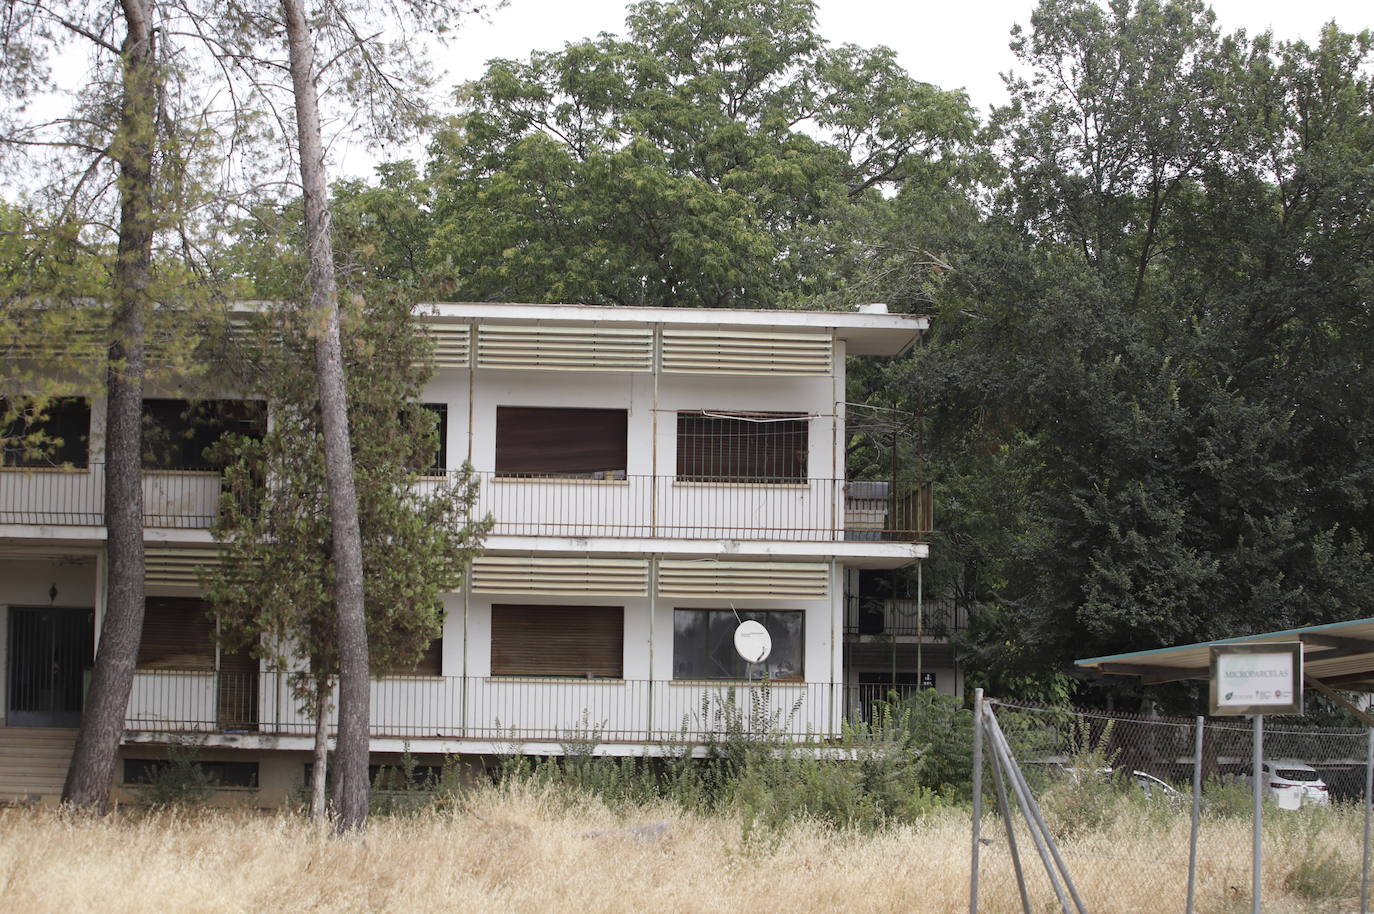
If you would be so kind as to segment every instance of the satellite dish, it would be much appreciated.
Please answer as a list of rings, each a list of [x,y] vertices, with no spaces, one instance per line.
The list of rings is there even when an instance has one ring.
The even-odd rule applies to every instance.
[[[734,642],[737,653],[748,663],[759,663],[766,659],[771,652],[771,637],[763,625],[756,621],[749,620],[741,623],[737,628],[734,635]]]

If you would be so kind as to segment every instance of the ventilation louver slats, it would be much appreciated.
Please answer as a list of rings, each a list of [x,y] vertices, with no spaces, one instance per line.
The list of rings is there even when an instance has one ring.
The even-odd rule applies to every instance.
[[[433,322],[425,325],[425,330],[433,344],[433,363],[436,368],[467,368],[470,363],[471,337],[471,327],[467,324],[450,324]]]
[[[481,324],[478,329],[478,365],[484,368],[551,370],[627,371],[646,372],[652,368],[653,334],[652,328],[610,328],[589,326],[503,325]]]
[[[503,594],[647,596],[648,591],[648,561],[643,559],[573,559],[514,556],[484,556],[473,561],[471,587],[474,592]]]
[[[828,595],[828,566],[822,563],[764,562],[766,563],[664,560],[659,563],[658,592],[662,597],[826,599]]]
[[[662,337],[662,368],[664,372],[687,373],[796,376],[827,375],[832,371],[833,348],[831,335],[826,334],[780,333],[764,331],[691,330],[664,329]]]
[[[148,547],[145,552],[145,580],[149,586],[199,587],[199,570],[203,565],[220,565],[221,555],[213,549],[161,547]]]

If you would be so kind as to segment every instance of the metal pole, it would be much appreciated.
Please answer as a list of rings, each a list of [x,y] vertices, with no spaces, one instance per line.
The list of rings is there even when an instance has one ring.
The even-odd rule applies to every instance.
[[[923,617],[923,589],[922,564],[919,560],[916,564],[917,574],[917,592],[916,596],[917,626],[916,661],[917,687],[919,690],[923,685],[923,642],[924,638]]]
[[[1059,903],[1061,914],[1070,914],[1069,899],[1065,894],[1047,845],[1052,840],[1047,832],[1042,832],[1037,822],[1031,815],[1031,799],[1028,795],[1028,789],[1023,781],[1017,777],[1018,769],[1008,746],[1000,736],[1000,727],[996,727],[993,715],[987,715],[991,719],[988,725],[990,743],[996,765],[1000,765],[1007,774],[1027,825],[1029,834],[1040,857],[1043,868]]]
[[[982,788],[983,784],[983,729],[984,701],[982,688],[977,688],[974,696],[972,780],[972,804],[970,900],[969,910],[971,914],[977,914],[978,906],[979,868]]]
[[[648,584],[649,588],[648,603],[649,620],[648,683],[647,687],[648,697],[647,705],[646,740],[654,740],[655,670],[655,649],[657,604],[656,599],[659,558],[651,555],[648,559]]]
[[[1368,896],[1371,855],[1371,811],[1374,807],[1374,728],[1369,728],[1368,735],[1365,778],[1363,850],[1360,900],[1360,914],[1368,914]]]
[[[1024,914],[1032,914],[1031,904],[1028,895],[1014,829],[1014,823],[1007,797],[1001,766],[994,761],[992,769],[999,810],[1004,822],[1007,835],[1008,845]]]
[[[1197,854],[1200,826],[1201,794],[1205,717],[1197,716],[1195,727],[1195,744],[1190,837],[1189,863],[1186,904],[1186,914],[1194,914],[1197,865]]]
[[[1262,807],[1263,779],[1262,775],[1263,753],[1263,715],[1257,714],[1253,716],[1254,726],[1252,752],[1253,833],[1252,838],[1252,914],[1261,914],[1262,836]]]

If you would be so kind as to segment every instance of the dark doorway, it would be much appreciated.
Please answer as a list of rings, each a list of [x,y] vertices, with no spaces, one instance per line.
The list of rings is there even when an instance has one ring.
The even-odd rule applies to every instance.
[[[86,608],[34,608],[10,607],[9,612],[9,678],[7,723],[14,726],[78,727],[83,706],[86,680],[93,663],[94,610]]]

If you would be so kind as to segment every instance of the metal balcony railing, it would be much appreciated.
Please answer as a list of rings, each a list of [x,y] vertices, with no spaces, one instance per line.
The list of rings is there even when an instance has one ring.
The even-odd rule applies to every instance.
[[[371,735],[376,738],[495,741],[517,749],[522,742],[709,742],[732,734],[771,735],[801,743],[830,741],[842,734],[845,723],[869,719],[876,700],[889,697],[892,688],[909,693],[912,687],[824,682],[711,682],[667,680],[600,680],[498,677],[396,677],[372,681]],[[311,737],[314,723],[296,707],[285,672],[243,673],[157,670],[136,672],[125,728],[131,734],[202,734],[227,733]]]
[[[932,530],[932,506],[928,484],[893,494],[890,483],[820,478],[771,482],[695,482],[671,476],[633,475],[609,479],[546,476],[507,476],[486,472],[476,474],[480,485],[478,517],[490,513],[496,521],[494,535],[812,541],[918,541]],[[94,465],[77,470],[0,468],[0,524],[97,526],[103,524],[104,466]],[[223,481],[217,472],[200,470],[145,470],[143,489],[146,527],[205,529],[216,519]],[[450,477],[430,476],[416,484],[421,491],[452,484]]]
[[[947,637],[968,628],[968,611],[966,606],[954,599],[926,600],[919,605],[915,599],[885,599],[851,595],[846,596],[844,629],[846,634],[915,636],[920,635],[936,638]]]

